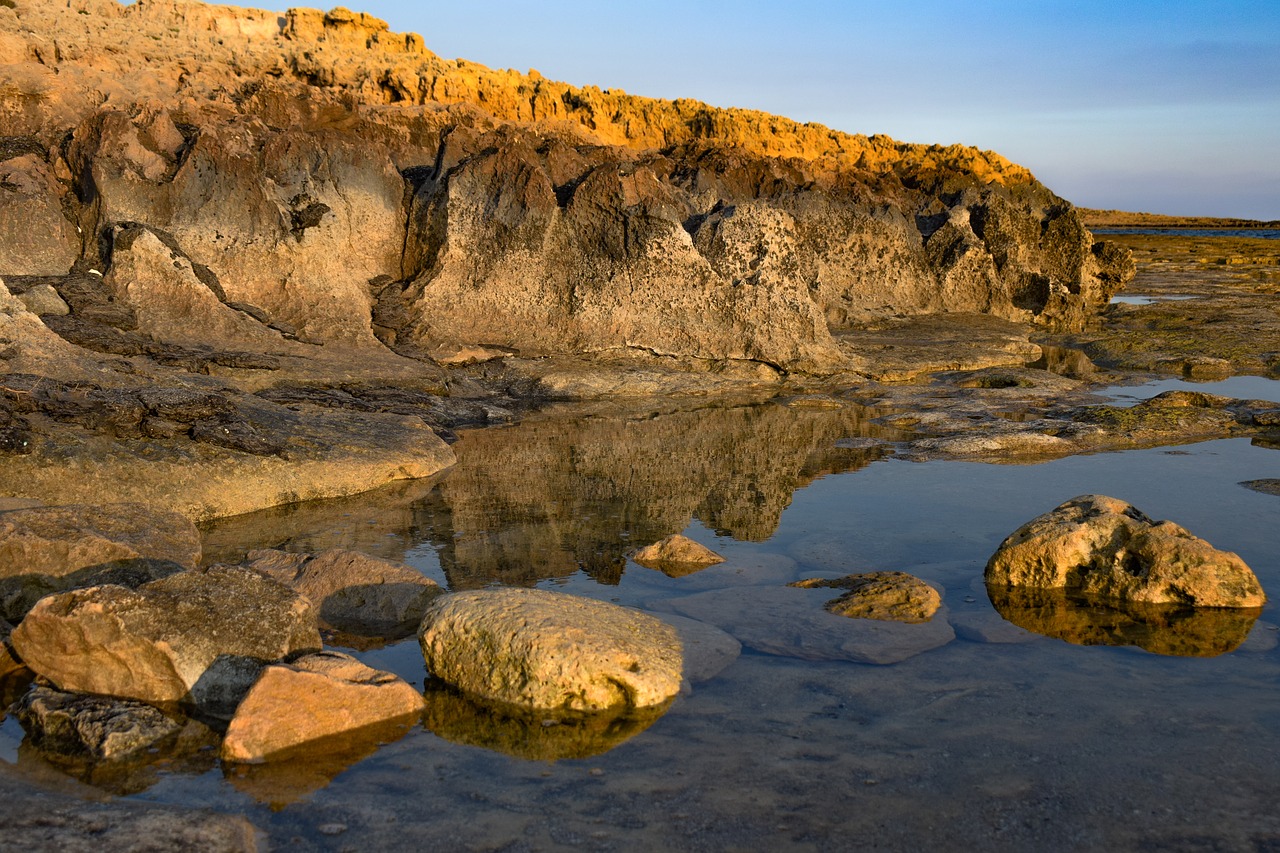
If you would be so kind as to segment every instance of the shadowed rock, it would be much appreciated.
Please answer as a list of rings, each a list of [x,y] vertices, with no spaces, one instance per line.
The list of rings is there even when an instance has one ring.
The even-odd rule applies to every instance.
[[[176,735],[183,727],[183,720],[142,702],[65,692],[42,686],[35,686],[14,705],[13,713],[30,735],[34,744],[43,750],[70,756],[84,756],[95,759],[118,759],[149,748]]]

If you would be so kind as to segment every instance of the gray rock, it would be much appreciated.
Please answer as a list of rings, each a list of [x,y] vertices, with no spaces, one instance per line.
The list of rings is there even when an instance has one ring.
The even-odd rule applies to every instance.
[[[155,707],[141,702],[60,691],[49,687],[34,686],[11,709],[39,749],[68,756],[85,756],[95,759],[119,759],[146,749],[177,734],[183,728],[184,720],[164,713]]]
[[[655,616],[675,628],[679,635],[683,652],[683,675],[692,685],[710,680],[738,659],[741,653],[741,643],[726,632],[710,624],[672,613],[656,613]]]

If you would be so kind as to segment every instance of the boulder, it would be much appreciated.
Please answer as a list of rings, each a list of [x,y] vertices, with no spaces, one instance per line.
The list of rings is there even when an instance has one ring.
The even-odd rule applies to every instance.
[[[920,623],[929,621],[941,606],[941,596],[935,588],[921,579],[902,572],[890,571],[849,575],[835,579],[812,578],[795,582],[789,586],[804,588],[829,588],[846,589],[846,593],[826,603],[823,607],[831,613],[852,618],[860,618],[909,623]]]
[[[104,506],[69,505],[20,509],[0,514],[0,609],[5,617],[16,622],[40,598],[51,592],[73,588],[91,582],[96,567],[122,560],[147,559],[166,561],[188,568],[199,562],[201,551],[199,532],[185,516],[135,504],[113,504]],[[102,583],[118,582],[115,578],[98,581]]]
[[[445,591],[435,582],[408,566],[349,550],[333,548],[311,555],[269,550],[251,551],[247,557],[247,566],[288,586],[307,598],[315,605],[323,624],[335,630],[360,636],[396,639],[407,636],[416,630],[430,602]]]
[[[176,735],[183,727],[183,720],[142,702],[60,691],[46,686],[35,686],[14,705],[12,711],[39,749],[58,754],[104,760],[119,759],[147,749]]]
[[[113,584],[51,595],[41,600],[13,633],[13,647],[29,667],[63,690],[96,693],[157,703],[191,701],[192,694],[212,689],[208,682],[220,672],[214,664],[232,656],[268,662],[321,647],[314,609],[309,602],[286,587],[248,569],[216,566],[204,570],[184,572],[130,590]]]
[[[625,706],[642,708],[660,705],[678,693],[682,676],[682,647],[676,630],[654,617],[608,603],[542,590],[512,588],[458,592],[439,597],[429,608],[418,634],[429,673],[449,684],[480,697],[530,708],[572,711],[595,711]]]
[[[674,578],[687,575],[709,566],[724,562],[724,557],[699,543],[680,534],[674,534],[652,544],[638,549],[629,555],[633,561],[647,568],[656,569]]]
[[[680,598],[649,602],[652,609],[675,613],[712,624],[726,631],[747,647],[759,652],[808,660],[843,660],[863,663],[888,664],[896,663],[951,642],[955,635],[946,619],[937,617],[920,624],[840,617],[823,609],[831,594],[827,590],[766,587],[741,587],[701,593]]]
[[[1084,495],[1071,500],[1025,524],[1005,539],[989,560],[984,574],[988,585],[1066,590],[1102,599],[1199,607],[1254,608],[1263,606],[1266,597],[1253,571],[1234,553],[1218,550],[1171,521],[1155,521],[1124,501],[1100,495]]]
[[[349,656],[335,652],[322,652],[297,658],[290,663],[269,665],[242,701],[226,733],[221,752],[224,761],[257,762],[317,740],[422,713],[423,695],[394,674],[372,669]]]

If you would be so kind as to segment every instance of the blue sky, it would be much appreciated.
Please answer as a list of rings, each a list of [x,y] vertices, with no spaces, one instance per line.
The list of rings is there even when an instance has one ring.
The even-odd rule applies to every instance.
[[[352,8],[388,20],[393,30],[419,32],[433,52],[501,68],[536,69],[550,78],[658,97],[692,97],[717,105],[755,108],[856,133],[884,133],[905,141],[969,144],[996,151],[1031,169],[1049,187],[1078,205],[1165,213],[1280,219],[1280,0],[1164,0],[1157,2],[1042,0],[901,3],[824,0],[645,0],[539,2],[535,0],[424,3],[407,0],[346,0]]]

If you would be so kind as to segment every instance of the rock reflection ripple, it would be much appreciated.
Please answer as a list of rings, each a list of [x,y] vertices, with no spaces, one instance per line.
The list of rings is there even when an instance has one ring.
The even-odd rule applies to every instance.
[[[1243,643],[1261,612],[1261,608],[1192,608],[1173,605],[1156,605],[1110,600],[1103,601],[1058,589],[1037,589],[987,585],[988,595],[997,612],[1007,621],[1025,630],[1078,645],[1136,646],[1157,655],[1188,657],[1213,657],[1233,651]]]

